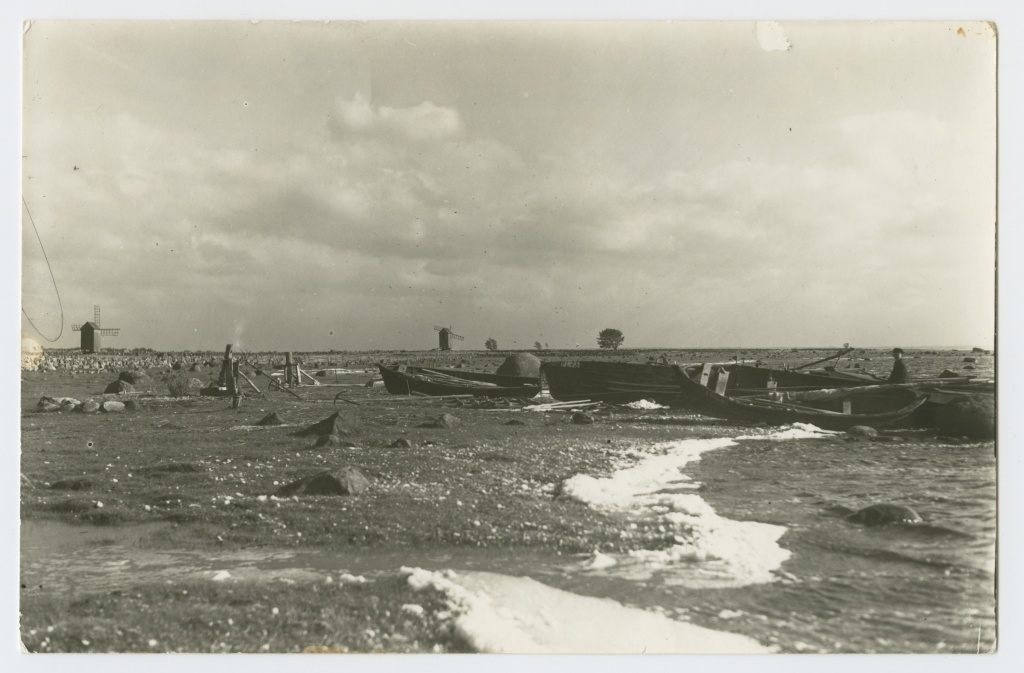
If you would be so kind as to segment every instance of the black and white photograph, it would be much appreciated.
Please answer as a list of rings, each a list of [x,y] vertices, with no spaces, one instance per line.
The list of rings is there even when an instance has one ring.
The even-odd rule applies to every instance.
[[[971,654],[989,660],[1001,649],[999,495],[1005,438],[997,429],[997,365],[1003,353],[999,241],[999,25],[987,16],[964,12],[965,20],[405,20],[42,18],[21,23],[18,292],[10,292],[20,319],[20,385],[8,405],[18,413],[17,636],[24,657],[59,653],[438,654]]]

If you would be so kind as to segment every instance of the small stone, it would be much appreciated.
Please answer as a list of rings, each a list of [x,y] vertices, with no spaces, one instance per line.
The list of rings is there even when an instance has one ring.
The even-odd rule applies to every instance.
[[[853,426],[847,430],[847,433],[852,436],[865,437],[878,437],[878,431],[872,427],[864,425],[856,425],[858,426]]]
[[[400,438],[389,444],[390,448],[412,448],[412,444],[408,439],[404,438]]]
[[[518,419],[512,419],[503,424],[507,426],[524,426],[527,424],[523,421]]]
[[[119,413],[125,411],[125,404],[122,402],[110,400],[104,402],[101,406],[102,411],[108,413]]]
[[[318,437],[314,445],[314,448],[327,447],[340,447],[351,448],[355,446],[355,444],[342,438],[336,434],[332,434]]]
[[[86,400],[78,409],[79,411],[85,413],[94,413],[100,411],[101,405],[93,400]]]
[[[574,424],[590,424],[594,423],[594,419],[589,415],[585,413],[581,412],[574,412],[571,418],[571,422]]]
[[[256,423],[257,426],[268,426],[281,425],[285,423],[280,417],[277,412],[273,412],[266,415],[261,420]]]

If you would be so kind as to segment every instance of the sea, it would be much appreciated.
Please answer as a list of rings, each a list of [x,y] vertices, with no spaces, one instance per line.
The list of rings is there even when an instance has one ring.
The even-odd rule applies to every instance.
[[[756,651],[787,653],[990,653],[997,650],[997,508],[998,442],[924,437],[912,431],[895,431],[880,442],[798,424],[696,439],[686,435],[622,456],[621,467],[610,475],[576,475],[563,484],[563,494],[589,506],[622,513],[624,542],[636,527],[659,527],[666,543],[655,549],[632,548],[627,554],[600,550],[574,557],[497,550],[430,552],[256,552],[203,557],[191,552],[138,552],[128,544],[97,547],[71,558],[46,539],[75,542],[69,531],[29,531],[23,575],[54,578],[55,572],[81,588],[108,585],[112,573],[121,577],[158,573],[164,578],[186,575],[234,580],[285,578],[328,581],[397,570],[428,575],[451,592],[457,629],[483,652],[529,652]],[[880,502],[912,508],[922,521],[869,527],[846,519],[855,510]],[[600,622],[615,629],[597,628],[595,617],[610,606],[617,608]],[[994,371],[981,367],[977,376],[994,378]],[[664,623],[650,624],[652,614]]]

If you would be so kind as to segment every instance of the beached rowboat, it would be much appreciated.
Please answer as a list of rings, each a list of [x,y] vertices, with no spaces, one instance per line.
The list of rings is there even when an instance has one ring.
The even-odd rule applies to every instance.
[[[437,369],[404,365],[388,366],[381,364],[378,367],[385,386],[389,393],[399,395],[410,395],[415,393],[433,396],[456,395],[468,395],[491,397],[531,398],[541,392],[540,378],[498,375],[489,373],[454,369]]]
[[[689,399],[680,391],[672,365],[598,361],[559,361],[543,363],[542,370],[552,397],[562,401],[590,400],[621,404],[647,399],[670,407],[686,408],[691,406]],[[848,387],[868,384],[858,380],[841,380],[810,373],[756,367],[743,364],[708,364],[688,366],[683,369],[688,376],[716,389],[727,396],[747,395],[770,390],[807,390],[825,388]],[[728,376],[719,378],[722,371],[729,372]]]
[[[746,421],[759,421],[773,424],[808,423],[825,429],[846,430],[857,425],[883,427],[895,424],[909,417],[928,400],[928,395],[915,387],[904,385],[875,385],[800,391],[780,391],[740,397],[729,397],[703,385],[699,380],[694,380],[683,368],[676,366],[674,370],[681,392],[700,412],[714,417]]]

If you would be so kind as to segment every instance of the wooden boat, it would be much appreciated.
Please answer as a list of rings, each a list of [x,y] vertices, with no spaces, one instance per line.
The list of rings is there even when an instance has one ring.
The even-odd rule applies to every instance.
[[[675,408],[688,408],[692,406],[688,397],[681,392],[672,365],[598,361],[560,361],[543,363],[542,370],[552,397],[562,401],[590,400],[621,404],[647,399]],[[809,373],[763,368],[742,364],[718,363],[684,367],[687,375],[717,389],[720,393],[728,396],[752,394],[775,389],[796,390],[858,386],[866,383],[854,380],[841,380]],[[721,371],[727,371],[730,375],[719,378]],[[717,384],[721,381],[725,388]]]
[[[716,417],[736,420],[787,424],[796,422],[809,423],[824,429],[845,430],[856,425],[879,427],[892,425],[909,417],[927,401],[928,395],[915,387],[906,385],[873,385],[813,390],[792,391],[780,390],[756,395],[730,397],[703,385],[683,368],[676,366],[674,370],[681,391],[699,412]],[[718,386],[722,386],[720,374]]]
[[[622,404],[648,399],[663,405],[676,407],[681,406],[684,399],[675,380],[672,368],[668,365],[583,360],[546,362],[542,364],[541,371],[552,397],[561,401],[575,401],[586,400]]]
[[[399,395],[410,395],[415,393],[432,396],[457,395],[468,395],[492,397],[532,398],[541,391],[541,383],[539,378],[510,376],[456,369],[430,368],[403,365],[386,366],[381,363],[378,367],[385,386],[389,393]]]

